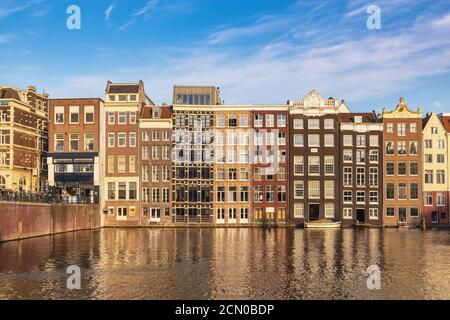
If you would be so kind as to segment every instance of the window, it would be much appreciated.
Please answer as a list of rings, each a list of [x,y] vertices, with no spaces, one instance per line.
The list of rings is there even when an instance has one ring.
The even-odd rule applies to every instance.
[[[249,119],[247,114],[241,114],[240,117],[240,127],[243,128],[247,128],[249,125]]]
[[[410,155],[417,155],[418,153],[418,143],[417,141],[413,141],[411,142],[410,143],[410,149],[409,151]]]
[[[387,207],[389,208],[386,208],[386,216],[389,217],[394,217],[395,215],[395,208],[391,207]]]
[[[406,168],[406,162],[398,162],[398,175],[400,175],[405,176],[406,174],[407,169]]]
[[[132,200],[136,200],[137,198],[137,183],[135,182],[129,182],[129,199]]]
[[[372,220],[378,220],[378,209],[376,208],[370,208],[369,211],[369,219]]]
[[[126,112],[119,112],[118,115],[118,124],[126,124]]]
[[[327,129],[334,129],[334,120],[332,119],[325,119],[324,122],[324,128]]]
[[[118,185],[118,199],[121,200],[126,200],[126,182],[119,182]]]
[[[94,134],[92,133],[85,133],[84,136],[84,151],[93,151],[94,149]]]
[[[237,116],[236,114],[232,114],[228,116],[228,126],[232,128],[236,128],[237,126]]]
[[[85,106],[84,109],[84,122],[87,124],[93,124],[94,122],[94,106]]]
[[[278,114],[277,117],[277,126],[280,127],[286,127],[286,115],[284,114]]]
[[[374,204],[378,204],[378,191],[370,191],[369,194],[369,203]]]
[[[152,140],[153,141],[160,141],[160,132],[158,131],[153,131],[151,132]]]
[[[249,200],[249,190],[247,186],[243,186],[242,188],[241,186],[240,193],[240,201],[243,202],[248,202]]]
[[[126,156],[125,156],[122,155],[117,157],[118,161],[118,173],[125,173],[126,171]]]
[[[325,188],[325,199],[334,199],[334,194],[335,188],[334,181],[326,181],[324,182]]]
[[[433,204],[433,193],[431,192],[426,192],[425,195],[425,205],[428,206],[432,206]]]
[[[406,155],[406,142],[404,141],[400,141],[397,143],[398,153],[400,155]]]
[[[365,197],[365,191],[357,191],[356,194],[356,202],[359,204],[364,204],[366,202]]]
[[[136,147],[136,133],[134,132],[130,132],[129,135],[129,146],[132,147]]]
[[[309,163],[308,164],[308,171],[310,175],[319,175],[320,173],[320,157],[314,156],[312,156],[308,158]]]
[[[411,162],[410,165],[410,175],[418,175],[418,162]]]
[[[411,208],[410,211],[410,216],[413,217],[419,217],[419,208]]]
[[[425,173],[425,178],[424,180],[426,184],[432,184],[433,182],[433,171],[431,170],[426,170]]]
[[[114,173],[115,171],[115,156],[108,156],[108,173]]]
[[[263,200],[263,186],[254,186],[254,201],[257,202],[262,202]]]
[[[142,156],[142,160],[149,160],[150,158],[150,146],[142,146],[142,151],[141,151],[142,153],[141,158]]]
[[[353,146],[353,136],[351,135],[344,135],[343,138],[343,142],[344,146]]]
[[[412,133],[416,133],[417,131],[417,124],[415,123],[410,123],[410,132]]]
[[[275,125],[274,115],[272,114],[267,114],[266,117],[266,127],[274,127]]]
[[[428,149],[432,149],[432,140],[425,140],[425,148]]]
[[[232,186],[234,187],[229,187],[228,190],[228,202],[237,202],[237,187]]]
[[[407,199],[407,187],[406,183],[399,183],[398,186],[398,199],[403,200]]]
[[[378,168],[370,168],[369,171],[369,183],[370,187],[377,187],[378,185]]]
[[[130,112],[129,117],[130,115],[130,124],[136,124],[136,113],[137,112],[134,111]]]
[[[361,164],[366,162],[365,159],[366,154],[366,150],[356,150],[356,161],[357,163],[361,163]]]
[[[359,186],[365,186],[365,168],[359,167],[357,168],[356,169],[356,185]]]
[[[130,155],[129,158],[129,172],[131,173],[135,173],[136,171],[136,156],[132,155]]]
[[[418,200],[419,198],[419,187],[417,183],[411,183],[410,186],[410,199],[413,200]]]
[[[308,190],[309,188],[309,198],[320,198],[320,182],[318,181],[309,181]]]
[[[142,170],[141,168],[142,172],[141,173],[143,183],[144,182],[148,182],[149,180],[149,166],[147,165],[142,165]]]
[[[303,175],[304,173],[304,157],[302,156],[294,156],[294,175],[298,176],[299,175]]]
[[[344,191],[343,194],[343,199],[344,203],[351,203],[353,202],[352,195],[352,191]]]
[[[294,123],[294,129],[304,129],[304,123],[303,119],[294,119],[293,125]]]
[[[395,198],[395,196],[394,183],[387,183],[386,186],[386,199],[390,200],[394,200]]]
[[[335,216],[335,210],[334,203],[325,203],[325,218],[334,218]]]
[[[445,155],[443,154],[437,154],[437,163],[445,163]]]
[[[112,148],[113,147],[115,146],[115,133],[108,133],[108,147]]]
[[[275,197],[274,186],[266,186],[266,202],[274,202]]]
[[[365,147],[366,145],[366,136],[364,135],[357,135],[356,138],[356,146],[359,147]]]
[[[287,198],[286,186],[278,186],[277,189],[277,198],[278,202],[286,202]]]
[[[369,153],[369,162],[372,163],[378,163],[379,159],[379,154],[378,150],[370,150]]]
[[[240,171],[240,180],[243,181],[248,181],[249,179],[249,173],[247,168],[241,168]]]
[[[425,154],[425,163],[433,163],[433,159],[432,154]]]
[[[159,188],[152,188],[152,202],[155,203],[161,202],[160,201],[160,192]]]
[[[126,147],[126,133],[120,132],[122,133],[118,133],[118,147]]]
[[[302,134],[294,134],[294,146],[297,147],[303,147],[304,145],[304,135]]]
[[[353,160],[353,151],[350,149],[344,149],[343,152],[343,161],[346,162],[350,162],[350,164]]]
[[[392,123],[387,123],[387,133],[393,133],[394,131],[394,124]]]
[[[343,211],[343,218],[345,219],[349,219],[351,220],[353,218],[352,209],[353,208],[344,208]]]
[[[263,115],[261,114],[255,114],[254,121],[254,126],[257,127],[262,127],[263,125]]]
[[[216,193],[216,197],[217,197],[216,201],[219,202],[225,202],[225,187],[218,187]]]
[[[343,172],[343,180],[344,186],[352,186],[352,171],[353,171],[351,167],[344,167]]]
[[[71,106],[69,107],[70,117],[70,124],[78,124],[79,122],[79,107],[77,106]]]
[[[389,155],[393,155],[394,153],[394,142],[390,141],[387,141],[386,144],[386,154]]]
[[[165,182],[169,181],[170,179],[169,167],[167,166],[162,166],[162,181]]]
[[[397,135],[400,136],[406,136],[406,124],[404,123],[398,123],[397,126]]]
[[[445,149],[445,141],[443,140],[437,140],[437,148],[440,149]]]
[[[304,182],[302,181],[294,181],[294,198],[299,199],[305,198],[304,197]]]
[[[127,101],[127,96],[125,95],[119,95],[118,98],[118,100],[122,102]]]
[[[319,119],[308,119],[308,129],[320,129],[320,123]]]
[[[64,107],[62,106],[56,106],[55,109],[55,124],[64,124]]]
[[[78,151],[78,147],[79,145],[78,143],[79,139],[78,134],[70,134],[70,151]]]
[[[115,200],[116,198],[115,194],[116,190],[115,191],[116,186],[114,182],[108,182],[108,200]]]
[[[108,124],[115,124],[115,112],[108,112]]]
[[[294,203],[294,218],[304,218],[304,204],[302,203]]]
[[[325,156],[325,175],[334,175],[334,156]]]
[[[278,135],[278,145],[281,146],[285,146],[286,144],[286,133],[284,132],[279,132]]]
[[[327,147],[334,147],[334,135],[332,134],[325,134],[324,137],[324,146]]]
[[[55,150],[58,151],[64,151],[64,134],[55,134]]]
[[[436,183],[439,184],[445,184],[445,171],[443,170],[437,170],[436,173]]]
[[[439,206],[445,206],[445,194],[442,192],[437,192],[436,195],[436,205]]]
[[[237,169],[235,168],[229,168],[228,171],[228,180],[231,181],[236,181],[237,179]]]
[[[370,139],[369,143],[370,147],[375,147],[379,146],[379,136],[377,135],[370,135],[370,136],[369,140]]]
[[[318,134],[309,134],[308,137],[308,146],[311,147],[320,147],[320,135]]]

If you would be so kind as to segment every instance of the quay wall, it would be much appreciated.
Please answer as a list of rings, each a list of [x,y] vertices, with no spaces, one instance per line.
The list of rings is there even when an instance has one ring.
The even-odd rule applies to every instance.
[[[0,242],[4,241],[24,239],[27,238],[74,231],[101,228],[101,223],[99,205],[49,204],[26,203],[4,202],[0,202]]]

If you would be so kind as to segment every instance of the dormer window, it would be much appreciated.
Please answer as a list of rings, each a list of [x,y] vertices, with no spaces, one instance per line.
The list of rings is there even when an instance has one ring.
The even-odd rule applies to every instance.
[[[129,97],[130,101],[136,101],[137,100],[137,96],[135,95],[130,95]]]
[[[155,118],[160,118],[160,109],[155,107],[152,110],[152,117]]]
[[[127,96],[125,95],[119,95],[119,101],[123,102],[126,101],[127,101]]]
[[[116,96],[114,95],[109,95],[109,101],[116,101]]]
[[[354,119],[354,123],[362,123],[362,116],[355,116]]]

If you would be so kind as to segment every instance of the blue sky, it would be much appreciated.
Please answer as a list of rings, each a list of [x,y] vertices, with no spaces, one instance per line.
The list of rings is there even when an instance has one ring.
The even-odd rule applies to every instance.
[[[106,81],[129,82],[144,80],[147,92],[156,103],[171,102],[173,84],[219,85],[225,103],[284,103],[289,99],[301,98],[311,89],[318,89],[324,97],[344,98],[352,111],[380,111],[382,107],[393,108],[401,95],[413,107],[422,106],[425,111],[450,112],[450,2],[446,0],[427,1],[397,0],[366,1],[360,0],[331,0],[327,1],[301,0],[114,0],[0,0],[0,83],[24,87],[32,83],[54,97],[102,97]],[[366,26],[367,15],[366,8],[371,4],[377,4],[381,10],[382,30],[369,30]],[[81,30],[66,29],[67,7],[74,4],[81,8]]]

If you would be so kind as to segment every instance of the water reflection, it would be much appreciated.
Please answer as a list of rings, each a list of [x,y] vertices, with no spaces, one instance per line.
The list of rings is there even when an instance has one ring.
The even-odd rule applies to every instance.
[[[0,244],[0,299],[246,299],[449,299],[450,232],[446,230],[429,231],[394,229],[380,230],[374,229],[316,230],[282,229],[269,231],[257,229],[201,229],[107,229],[99,231],[73,233]],[[74,263],[82,269],[82,290],[66,290],[66,267]],[[368,290],[366,284],[367,277],[366,270],[372,264],[379,265],[382,271],[382,290]]]

